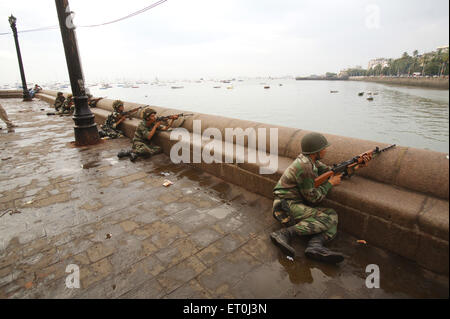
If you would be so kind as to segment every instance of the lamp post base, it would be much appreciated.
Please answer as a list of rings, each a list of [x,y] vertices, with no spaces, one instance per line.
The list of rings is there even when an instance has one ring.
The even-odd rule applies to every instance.
[[[78,146],[82,146],[93,145],[97,144],[101,141],[98,132],[96,125],[97,124],[93,124],[93,125],[85,127],[80,127],[76,126],[74,127],[75,141],[75,145]]]
[[[29,95],[28,90],[26,93],[24,90],[23,95],[23,101],[32,101],[32,97]]]

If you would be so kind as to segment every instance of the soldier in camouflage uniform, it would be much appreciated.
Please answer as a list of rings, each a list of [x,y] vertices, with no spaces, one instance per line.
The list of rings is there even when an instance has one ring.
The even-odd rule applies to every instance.
[[[58,91],[57,96],[54,102],[54,106],[57,112],[58,110],[58,113],[63,104],[65,100],[65,98],[63,94],[63,92],[59,92]]]
[[[331,168],[318,160],[324,157],[329,143],[323,135],[316,133],[309,133],[302,138],[302,152],[286,170],[276,185],[273,191],[274,196],[273,211],[274,216],[285,228],[275,232],[270,235],[272,242],[288,255],[295,256],[295,250],[290,244],[292,238],[299,236],[312,235],[304,254],[310,258],[330,263],[340,263],[344,258],[342,254],[334,252],[323,246],[325,242],[331,241],[337,233],[338,215],[332,208],[314,207],[322,201],[332,187],[340,184],[341,175],[336,175],[332,177],[325,183],[316,188],[314,184],[314,179]]]
[[[174,120],[178,118],[177,114],[171,117],[167,125],[163,127],[161,127],[162,122],[157,122],[156,111],[152,109],[146,109],[143,114],[143,119],[137,128],[133,139],[133,143],[132,150],[127,151],[123,150],[117,154],[119,158],[129,156],[131,161],[135,161],[139,157],[143,157],[145,158],[161,153],[162,151],[161,147],[151,143],[152,138],[157,131],[165,131],[169,129],[172,125]]]
[[[87,94],[88,98],[88,103],[89,107],[94,108],[95,108],[99,100],[103,99],[103,97],[97,98],[93,98],[92,94]]]
[[[72,94],[69,94],[61,106],[61,108],[58,112],[58,114],[71,114],[73,113],[75,108],[74,107],[73,97]]]
[[[107,118],[105,122],[101,127],[101,129],[99,132],[100,137],[108,137],[112,139],[118,138],[124,135],[122,131],[118,128],[119,124],[125,120],[127,116],[123,115],[124,109],[123,101],[117,100],[113,102],[113,111]]]

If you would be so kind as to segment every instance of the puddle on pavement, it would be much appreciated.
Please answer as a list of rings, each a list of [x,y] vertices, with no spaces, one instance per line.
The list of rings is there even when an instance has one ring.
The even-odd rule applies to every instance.
[[[113,157],[111,158],[105,158],[104,160],[110,163],[110,165],[114,165],[120,162],[118,161],[117,157]]]
[[[329,248],[346,254],[346,259],[341,265],[331,265],[311,260],[302,255],[290,260],[280,252],[277,263],[288,273],[290,282],[298,285],[307,284],[313,284],[318,287],[323,287],[328,282],[334,282],[338,285],[342,286],[362,298],[374,297],[379,298],[396,298],[400,297],[415,298],[448,298],[449,294],[448,285],[448,278],[443,276],[437,276],[421,268],[416,264],[402,257],[375,247],[354,245],[355,238],[349,235],[340,233],[340,238],[333,241]],[[380,288],[374,289],[368,289],[365,285],[366,278],[372,272],[366,273],[366,267],[371,264],[379,266],[380,276]],[[307,241],[293,243],[297,251],[305,249]]]
[[[168,165],[163,165],[154,168],[146,173],[151,174],[161,175],[161,173],[166,172],[173,176],[180,178],[178,179],[186,178],[191,181],[198,182],[200,187],[207,187],[212,186],[214,182],[211,177],[191,167],[185,165],[176,164],[172,164]]]
[[[28,132],[31,131],[38,131],[41,129],[34,127],[17,127],[13,129],[12,128],[11,132],[18,133]]]

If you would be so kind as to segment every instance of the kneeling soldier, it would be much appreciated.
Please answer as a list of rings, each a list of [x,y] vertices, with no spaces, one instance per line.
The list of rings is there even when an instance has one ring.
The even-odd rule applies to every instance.
[[[73,95],[71,94],[69,94],[62,104],[60,109],[58,112],[58,114],[71,114],[73,113],[75,108],[74,109]]]
[[[64,104],[65,98],[63,94],[63,92],[58,92],[56,97],[54,103],[55,110],[59,112],[63,104]]]
[[[157,120],[156,111],[152,109],[146,109],[143,113],[143,119],[137,128],[133,139],[133,143],[132,150],[126,151],[123,150],[117,154],[119,158],[129,156],[131,161],[135,161],[138,157],[142,157],[146,158],[151,156],[162,152],[161,147],[151,143],[151,140],[157,131],[165,131],[169,129],[172,125],[174,120],[178,118],[178,115],[171,116],[167,126],[161,127],[162,122]]]
[[[118,138],[124,135],[122,131],[118,128],[119,124],[123,122],[126,118],[126,115],[122,113],[124,113],[124,106],[122,101],[118,100],[113,102],[113,111],[107,118],[105,122],[101,127],[101,129],[99,132],[100,137],[108,137],[112,139]]]
[[[312,235],[305,251],[306,256],[313,259],[329,263],[338,263],[344,261],[344,256],[323,246],[323,244],[332,240],[337,233],[338,215],[333,209],[320,207],[309,207],[321,202],[332,187],[340,184],[342,175],[336,175],[332,177],[325,183],[316,188],[314,184],[314,179],[331,168],[319,161],[325,156],[327,147],[330,145],[323,135],[316,133],[309,133],[303,137],[301,142],[302,152],[285,171],[273,190],[274,195],[273,212],[274,216],[285,228],[275,232],[270,235],[272,242],[288,255],[295,256],[295,250],[291,245],[291,240],[297,236]]]

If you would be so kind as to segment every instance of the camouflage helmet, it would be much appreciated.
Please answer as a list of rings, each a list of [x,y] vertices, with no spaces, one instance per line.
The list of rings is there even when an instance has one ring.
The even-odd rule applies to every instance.
[[[67,98],[70,99],[74,96],[72,94],[68,94]]]
[[[57,96],[59,96],[63,95],[63,92],[59,92],[58,91]]]
[[[329,146],[330,146],[329,142],[327,140],[323,135],[319,133],[312,132],[307,134],[302,138],[301,145],[303,155],[304,154],[313,154],[319,152]]]
[[[155,114],[157,113],[154,109],[148,108],[150,109],[145,109],[143,113],[143,118],[146,119],[152,115],[150,114]]]
[[[120,100],[116,100],[114,101],[112,106],[113,106],[114,111],[118,111],[119,107],[122,106],[123,106],[123,102]]]

